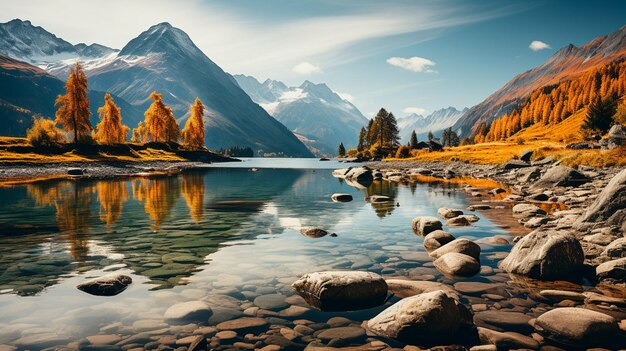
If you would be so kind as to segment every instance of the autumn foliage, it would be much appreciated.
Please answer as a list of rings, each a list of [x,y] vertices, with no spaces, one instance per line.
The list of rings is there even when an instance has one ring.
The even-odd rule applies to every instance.
[[[64,142],[65,138],[62,131],[57,127],[54,121],[40,117],[33,117],[33,126],[27,130],[27,139],[35,146],[48,146]]]
[[[57,96],[55,104],[58,108],[56,115],[56,122],[61,125],[64,130],[73,135],[73,142],[77,142],[89,135],[92,129],[90,118],[91,114],[89,104],[87,85],[87,78],[80,63],[76,63],[76,65],[70,69],[70,73],[65,86],[66,94]]]
[[[203,119],[204,107],[199,98],[196,98],[195,103],[190,106],[190,116],[185,125],[182,131],[183,145],[191,149],[197,150],[204,148],[204,123]]]
[[[150,96],[153,102],[144,114],[145,118],[144,124],[139,126],[140,130],[136,131],[138,132],[133,131],[133,136],[137,135],[142,137],[140,141],[145,142],[149,141],[158,142],[177,142],[180,137],[180,129],[176,120],[170,107],[165,104],[162,100],[162,95],[154,91]]]
[[[105,100],[104,105],[98,109],[98,114],[101,122],[96,125],[96,129],[93,135],[95,141],[100,144],[120,144],[125,142],[129,129],[130,128],[122,124],[122,118],[119,107],[115,103],[109,93],[106,93],[104,98]]]
[[[528,99],[509,113],[498,119],[494,120],[490,126],[480,125],[473,140],[478,143],[494,141],[507,139],[523,129],[536,124],[548,126],[557,124],[568,118],[578,110],[588,107],[595,101],[623,97],[626,91],[626,61],[612,63],[590,70],[576,79],[562,82],[558,84],[543,87],[534,91]]]

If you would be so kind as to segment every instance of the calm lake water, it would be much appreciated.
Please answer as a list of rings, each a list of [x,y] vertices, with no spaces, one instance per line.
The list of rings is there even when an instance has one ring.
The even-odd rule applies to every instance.
[[[46,346],[64,345],[90,335],[114,333],[123,336],[145,331],[146,324],[165,327],[163,314],[174,303],[193,300],[207,301],[213,308],[213,316],[199,325],[211,325],[241,316],[245,308],[251,307],[258,296],[270,295],[273,302],[282,297],[287,300],[272,307],[283,320],[291,321],[304,317],[279,314],[292,303],[303,303],[294,297],[289,284],[307,272],[336,269],[368,270],[390,277],[437,280],[450,283],[462,280],[443,277],[433,266],[422,245],[422,239],[411,231],[411,221],[417,215],[435,215],[439,207],[466,208],[469,202],[464,191],[432,184],[399,185],[378,180],[366,189],[356,189],[333,177],[332,169],[348,166],[334,161],[322,162],[311,159],[252,159],[239,163],[218,165],[177,175],[116,180],[68,180],[46,181],[0,189],[0,343],[26,345],[30,343]],[[101,276],[111,271],[130,275],[134,281],[127,290],[114,297],[92,296],[77,289],[76,285],[90,278]],[[481,238],[509,234],[479,213],[481,220],[470,227],[448,228],[456,237]],[[355,312],[328,313],[312,310],[305,314],[306,319],[322,322],[333,316],[345,316],[358,322],[372,317],[386,306]],[[481,265],[495,267],[494,262],[509,251],[510,245],[482,245]],[[314,239],[301,235],[297,229],[303,226],[317,226],[338,235]],[[370,204],[364,198],[374,194],[392,196],[394,204]],[[333,203],[330,198],[333,193],[350,193],[355,198],[351,203]],[[490,281],[480,275],[469,280]]]

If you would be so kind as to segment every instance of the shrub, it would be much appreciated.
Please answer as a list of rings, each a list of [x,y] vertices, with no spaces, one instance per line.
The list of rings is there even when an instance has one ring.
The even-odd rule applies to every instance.
[[[46,119],[42,117],[33,117],[33,126],[27,130],[26,136],[33,146],[49,146],[65,142],[65,137],[62,131],[58,128],[53,120]]]
[[[395,156],[397,158],[406,158],[410,156],[410,153],[411,149],[409,146],[403,145],[397,149]]]

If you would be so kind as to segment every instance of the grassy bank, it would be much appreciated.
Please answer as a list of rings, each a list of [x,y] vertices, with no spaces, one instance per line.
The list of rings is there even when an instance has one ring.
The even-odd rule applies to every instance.
[[[26,138],[0,137],[0,163],[6,164],[33,163],[56,163],[116,161],[125,162],[150,162],[154,161],[175,162],[189,161],[212,162],[226,162],[235,160],[209,151],[192,151],[181,149],[177,144],[159,143],[132,143],[117,145],[91,145],[65,144],[54,146],[45,146],[34,147]]]
[[[535,150],[533,160],[551,156],[569,166],[587,165],[596,167],[615,166],[626,166],[626,147],[610,150],[576,150],[566,149],[563,144],[555,142],[538,142],[520,144],[512,142],[494,142],[448,148],[439,152],[421,151],[415,157],[404,159],[389,158],[384,160],[393,161],[401,161],[408,160],[413,161],[446,162],[455,161],[476,164],[501,164],[511,159],[519,157],[520,153],[525,150]]]

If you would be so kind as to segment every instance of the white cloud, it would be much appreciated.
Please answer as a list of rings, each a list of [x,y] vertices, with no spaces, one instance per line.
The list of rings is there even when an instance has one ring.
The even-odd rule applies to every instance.
[[[294,72],[301,75],[310,75],[322,72],[321,67],[317,65],[307,62],[301,62],[293,67],[292,70]]]
[[[386,60],[391,65],[399,67],[409,71],[431,73],[436,72],[432,68],[436,63],[426,58],[416,56],[414,57],[406,58],[396,57],[392,57]]]
[[[541,41],[535,40],[536,41],[532,41],[529,45],[529,48],[533,51],[538,51],[546,49],[551,49],[551,47],[550,45],[546,43]]]
[[[403,112],[406,114],[412,114],[414,113],[420,115],[424,115],[428,112],[426,109],[418,107],[408,107],[403,110]]]
[[[351,103],[354,103],[354,98],[351,94],[342,92],[336,92],[336,94],[340,96],[343,99]]]

